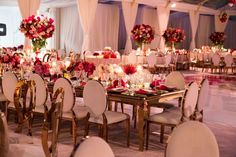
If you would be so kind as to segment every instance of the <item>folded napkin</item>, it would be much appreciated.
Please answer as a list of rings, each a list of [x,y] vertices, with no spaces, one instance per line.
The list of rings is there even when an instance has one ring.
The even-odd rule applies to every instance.
[[[93,56],[99,56],[99,53],[95,52],[94,51]]]
[[[114,88],[118,86],[119,85],[119,81],[120,81],[120,85],[123,87],[126,87],[126,84],[123,79],[119,80],[114,80],[113,82],[113,86]]]
[[[140,89],[134,92],[137,94],[141,94],[145,95],[150,94],[152,94],[156,91],[147,91],[143,89]]]
[[[161,80],[154,80],[150,85],[150,86],[152,89],[160,85]]]
[[[159,87],[156,87],[160,90],[165,90],[170,92],[175,90],[177,88],[169,87],[168,87],[164,85],[160,85]]]

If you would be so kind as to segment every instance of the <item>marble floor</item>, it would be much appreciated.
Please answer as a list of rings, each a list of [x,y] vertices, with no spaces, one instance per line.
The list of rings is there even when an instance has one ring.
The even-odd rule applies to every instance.
[[[184,72],[186,83],[195,80],[199,82],[203,77],[208,77],[211,83],[208,104],[204,110],[204,122],[213,132],[216,137],[218,144],[219,144],[220,154],[221,157],[236,157],[236,153],[235,149],[236,143],[236,82],[236,76],[215,75],[205,73],[195,72]],[[111,147],[114,152],[116,157],[164,157],[164,152],[165,144],[161,144],[159,141],[159,134],[150,134],[150,145],[149,149],[142,152],[138,151],[137,130],[132,127],[131,130],[130,147],[128,148],[125,147],[126,142],[125,133],[122,124],[118,126],[111,126],[109,129],[109,143]],[[73,149],[69,123],[64,122],[62,127],[60,136],[59,138],[58,157],[68,157],[72,149]],[[34,138],[26,137],[23,132],[22,134],[18,134],[12,133],[16,125],[12,119],[9,123],[9,127],[11,131],[11,142],[13,143],[21,141],[28,143],[40,144],[40,134],[41,128],[39,123],[35,123],[33,130]],[[92,126],[90,136],[97,135],[97,128],[94,126]],[[132,113],[132,107],[129,105],[125,105],[125,112]],[[79,139],[81,139],[83,134],[83,126],[81,123],[79,133]],[[156,132],[160,131],[158,126],[151,126],[151,131]],[[167,130],[167,134],[170,134],[170,130]],[[39,116],[38,121],[42,120]],[[167,139],[168,135],[164,138]],[[157,112],[154,109],[153,112]]]

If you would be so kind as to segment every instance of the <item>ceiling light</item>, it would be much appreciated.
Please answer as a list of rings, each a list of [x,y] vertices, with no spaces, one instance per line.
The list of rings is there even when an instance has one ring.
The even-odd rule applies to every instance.
[[[171,3],[170,7],[171,5],[171,8],[175,8],[176,7],[176,3]]]

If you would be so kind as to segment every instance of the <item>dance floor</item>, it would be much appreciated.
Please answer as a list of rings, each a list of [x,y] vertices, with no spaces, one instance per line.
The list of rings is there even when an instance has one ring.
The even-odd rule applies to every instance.
[[[204,73],[194,72],[183,72],[187,83],[195,79],[198,83],[203,77],[208,77],[210,84],[210,92],[208,105],[205,107],[204,114],[204,123],[212,130],[215,135],[219,145],[220,153],[221,157],[236,157],[235,145],[236,147],[236,108],[235,104],[236,100],[236,76],[213,75]],[[165,144],[161,144],[159,141],[159,136],[156,132],[160,131],[158,126],[151,125],[151,132],[155,132],[150,135],[149,149],[142,152],[138,151],[138,147],[137,130],[133,128],[133,120],[132,123],[130,143],[131,143],[130,148],[126,148],[126,141],[125,132],[122,124],[109,127],[109,134],[108,139],[112,149],[114,152],[116,157],[160,157],[164,157],[164,152]],[[11,131],[11,143],[16,143],[20,142],[37,144],[40,145],[40,135],[41,129],[40,122],[42,122],[42,117],[36,118],[36,122],[33,127],[33,138],[25,137],[24,133],[18,134],[12,133],[16,126],[12,116],[9,123],[9,127]],[[64,122],[62,127],[61,132],[59,139],[59,150],[58,157],[68,157],[70,153],[73,148],[72,142],[72,138],[70,132],[70,125],[68,122]],[[81,122],[79,126],[80,127],[78,139],[81,139],[84,131],[84,126]],[[92,126],[90,136],[97,135],[98,130],[96,126]],[[125,112],[132,114],[132,107],[129,105],[125,105]],[[167,134],[170,134],[170,130],[167,129]],[[153,109],[152,112],[158,111],[157,109]],[[165,139],[169,138],[165,135]],[[173,103],[177,103],[174,100]]]

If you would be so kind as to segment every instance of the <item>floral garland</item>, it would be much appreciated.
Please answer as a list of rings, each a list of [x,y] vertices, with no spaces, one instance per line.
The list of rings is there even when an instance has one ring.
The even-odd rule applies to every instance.
[[[67,71],[71,72],[76,71],[84,72],[88,74],[87,75],[88,77],[92,75],[94,72],[96,68],[94,64],[86,61],[80,61],[78,62],[77,62],[73,64],[70,65],[67,69]]]
[[[19,69],[20,67],[20,56],[18,55],[11,55],[7,53],[5,54],[3,54],[0,58],[0,62],[3,63],[11,65],[12,68],[15,69]]]
[[[50,65],[48,63],[42,62],[38,59],[36,59],[36,61],[34,63],[34,72],[42,76],[49,76],[50,74]]]
[[[43,15],[39,16],[32,15],[27,18],[23,19],[20,25],[20,29],[19,29],[25,36],[26,37],[32,40],[33,47],[33,51],[35,52],[43,47],[45,47],[46,43],[46,39],[52,37],[55,27],[53,24],[54,20],[50,18],[48,18],[44,16]]]
[[[227,21],[228,17],[227,13],[224,11],[225,12],[221,12],[219,16],[219,20],[223,23],[225,23]]]
[[[150,25],[140,24],[142,25],[135,25],[131,32],[132,33],[131,38],[135,41],[138,46],[141,46],[143,44],[150,44],[151,42],[154,38],[154,31]]]
[[[215,32],[211,33],[211,34],[209,38],[213,44],[214,46],[218,46],[223,45],[225,40],[225,36],[224,32]]]
[[[184,40],[186,36],[185,35],[184,30],[177,28],[167,28],[169,29],[165,30],[164,34],[162,36],[165,40],[166,44],[177,43],[183,42],[183,40]]]

